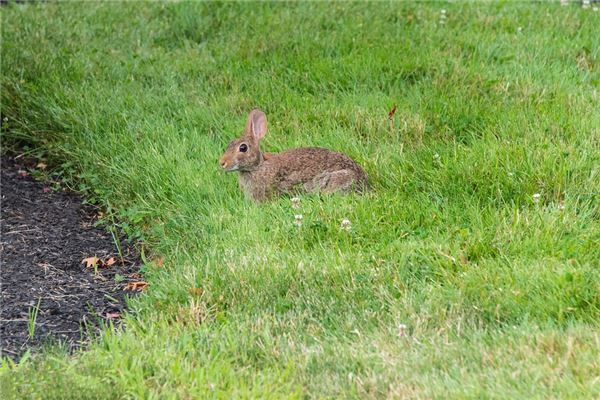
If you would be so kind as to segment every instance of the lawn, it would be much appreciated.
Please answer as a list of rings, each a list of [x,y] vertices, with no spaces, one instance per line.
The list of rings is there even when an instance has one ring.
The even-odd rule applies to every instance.
[[[5,357],[0,365],[0,398],[43,398],[599,398],[600,385],[600,13],[573,3],[563,8],[556,2],[194,3],[190,2],[74,3],[2,6],[2,147],[24,146],[29,155],[43,157],[62,178],[118,218],[121,230],[145,252],[143,272],[149,288],[133,302],[121,328],[105,330],[86,350],[70,355],[53,346],[14,365]],[[298,210],[287,197],[258,205],[243,197],[234,174],[222,173],[217,162],[228,142],[242,132],[248,112],[256,105],[265,111],[270,125],[262,146],[269,152],[300,146],[322,146],[347,153],[367,170],[373,189],[365,195],[303,195]],[[303,214],[302,227],[294,226],[294,214]],[[351,230],[340,228],[343,218],[351,220]],[[398,110],[390,121],[387,113],[396,105]]]

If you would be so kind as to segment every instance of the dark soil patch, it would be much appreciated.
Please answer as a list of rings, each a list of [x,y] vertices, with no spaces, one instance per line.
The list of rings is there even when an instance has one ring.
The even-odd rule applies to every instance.
[[[2,354],[17,360],[28,348],[37,348],[46,342],[63,343],[71,350],[85,343],[87,335],[108,319],[117,322],[124,307],[125,296],[131,294],[123,289],[129,281],[139,281],[139,259],[132,248],[122,241],[123,265],[111,233],[94,225],[98,215],[93,208],[82,204],[81,198],[66,190],[51,190],[27,174],[26,162],[9,156],[1,156],[0,257],[0,285],[2,300],[0,307],[0,343]],[[97,272],[82,263],[83,258],[95,256],[101,259],[115,258],[117,262],[109,267],[98,268]],[[33,338],[29,337],[28,323],[32,311],[40,302]]]

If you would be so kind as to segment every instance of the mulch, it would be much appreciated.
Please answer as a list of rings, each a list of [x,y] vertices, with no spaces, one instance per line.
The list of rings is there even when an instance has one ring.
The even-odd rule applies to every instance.
[[[4,154],[1,158],[0,191],[1,195],[0,212],[0,343],[1,355],[18,360],[28,348],[36,349],[47,343],[60,343],[71,350],[86,344],[88,336],[109,320],[117,324],[125,308],[125,298],[136,292],[124,290],[128,282],[140,281],[139,271],[140,261],[132,246],[121,240],[122,260],[111,233],[95,224],[98,219],[98,211],[91,206],[82,204],[82,199],[67,189],[36,181],[31,175],[36,163]],[[82,259],[95,256],[104,261],[112,257],[114,264],[108,266],[88,267]],[[35,329],[31,338],[30,328],[36,308]]]

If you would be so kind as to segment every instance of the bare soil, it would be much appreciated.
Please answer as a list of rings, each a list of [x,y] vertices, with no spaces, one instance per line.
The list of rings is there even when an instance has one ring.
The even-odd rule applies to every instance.
[[[68,190],[52,188],[33,179],[30,173],[35,164],[5,154],[1,158],[0,191],[1,195],[0,212],[0,347],[2,355],[18,360],[28,348],[36,349],[46,343],[61,343],[71,350],[85,344],[89,335],[108,319],[117,324],[125,307],[125,298],[133,293],[124,289],[128,282],[139,281],[139,258],[131,246],[121,239],[122,260],[111,233],[95,225],[99,214],[93,207],[82,204],[82,199]],[[104,261],[114,257],[114,264],[95,269],[81,262],[85,258],[95,256]],[[31,323],[35,319],[35,330],[31,332]]]

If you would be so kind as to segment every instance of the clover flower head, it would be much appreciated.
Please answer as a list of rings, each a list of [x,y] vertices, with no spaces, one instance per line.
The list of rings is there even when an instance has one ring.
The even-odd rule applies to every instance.
[[[407,331],[407,326],[404,324],[399,324],[398,327],[398,336],[401,337],[405,337],[407,336],[406,329]]]
[[[348,231],[352,230],[351,229],[351,222],[350,220],[345,218],[345,219],[342,220],[341,225],[341,229]]]
[[[296,209],[300,207],[300,198],[298,197],[293,197],[292,199],[291,197],[292,207]]]

